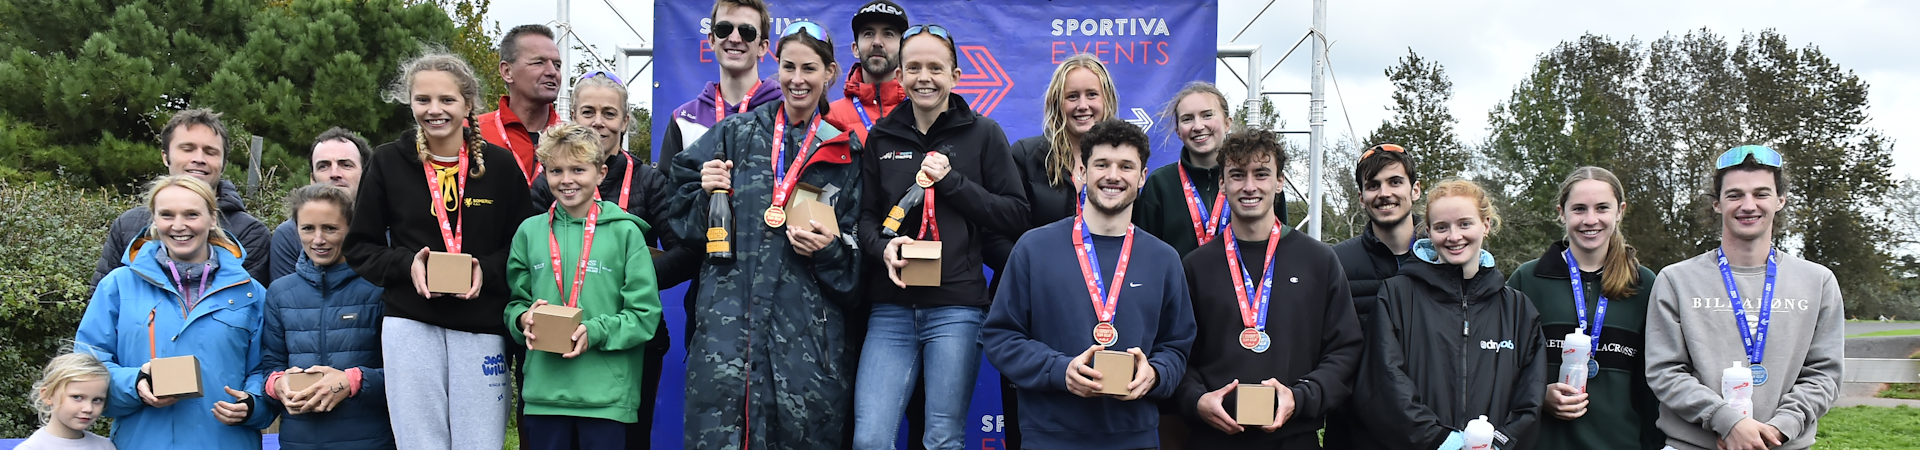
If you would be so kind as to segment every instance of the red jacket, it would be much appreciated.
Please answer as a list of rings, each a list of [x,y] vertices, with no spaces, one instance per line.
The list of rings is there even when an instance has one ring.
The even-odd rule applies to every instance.
[[[478,116],[479,124],[483,138],[489,143],[510,150],[523,174],[527,176],[527,182],[530,187],[533,179],[539,175],[539,171],[535,170],[537,166],[536,147],[528,129],[509,107],[510,96],[501,96],[497,110]],[[553,105],[548,105],[548,124],[542,130],[558,125],[562,122]]]
[[[845,97],[830,104],[825,120],[839,129],[848,131],[854,134],[853,139],[865,144],[871,123],[876,123],[892,111],[897,106],[906,101],[906,93],[897,79],[876,85],[863,83],[864,70],[854,69],[848,78],[844,90]],[[863,122],[853,105],[853,98],[859,98],[862,106],[871,122]]]

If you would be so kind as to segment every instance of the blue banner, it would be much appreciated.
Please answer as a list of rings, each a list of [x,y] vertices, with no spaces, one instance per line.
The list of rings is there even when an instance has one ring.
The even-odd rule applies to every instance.
[[[1104,0],[981,0],[928,3],[899,0],[913,24],[940,24],[950,30],[958,47],[962,77],[954,89],[977,111],[997,120],[1012,140],[1041,134],[1046,90],[1058,63],[1078,53],[1091,53],[1106,64],[1114,79],[1119,104],[1116,117],[1151,128],[1153,152],[1149,168],[1176,162],[1180,143],[1158,114],[1173,95],[1188,81],[1215,79],[1218,8],[1215,0],[1184,2]],[[696,97],[706,83],[718,80],[720,74],[706,36],[713,4],[705,1],[655,1],[654,105],[653,148],[658,161],[662,133],[673,108]],[[843,75],[859,68],[851,49],[853,34],[849,21],[864,0],[783,0],[773,4],[773,30],[781,30],[794,21],[811,20],[826,26],[833,39]],[[673,331],[674,346],[664,367],[653,433],[654,448],[681,448],[683,435],[684,354],[683,329]],[[967,449],[1004,449],[998,373],[983,363],[967,421]],[[682,287],[661,292],[667,320],[671,326],[685,326]],[[771,49],[759,65],[762,79],[778,71]],[[828,89],[834,101],[842,97],[843,78]]]

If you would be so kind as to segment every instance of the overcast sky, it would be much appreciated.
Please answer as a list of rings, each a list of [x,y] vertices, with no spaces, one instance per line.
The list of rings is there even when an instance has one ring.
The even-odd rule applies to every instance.
[[[1638,39],[1643,45],[1668,34],[1678,35],[1704,27],[1734,42],[1744,33],[1776,28],[1796,47],[1814,44],[1840,66],[1857,74],[1869,84],[1869,125],[1895,140],[1897,150],[1920,140],[1920,60],[1910,46],[1920,42],[1920,32],[1911,21],[1920,17],[1920,2],[1888,0],[1827,0],[1815,2],[1768,0],[1623,0],[1607,2],[1551,2],[1508,0],[1403,1],[1353,0],[1329,2],[1326,33],[1334,40],[1329,55],[1334,76],[1328,83],[1327,130],[1331,139],[1348,139],[1349,130],[1362,136],[1385,120],[1392,87],[1382,72],[1411,48],[1424,57],[1442,63],[1456,88],[1451,110],[1460,121],[1456,131],[1467,144],[1480,143],[1487,134],[1487,111],[1510,95],[1540,54],[1590,31],[1617,40]],[[617,44],[651,42],[652,1],[571,0],[571,18],[580,37],[608,52]],[[1266,64],[1271,64],[1311,27],[1312,2],[1305,0],[1276,1],[1237,42],[1262,45]],[[491,18],[507,28],[520,23],[554,21],[558,14],[554,1],[500,0],[493,3]],[[1305,45],[1264,80],[1266,90],[1307,91],[1311,57]],[[1219,38],[1223,44],[1269,2],[1265,0],[1220,0]],[[1282,96],[1274,98],[1288,129],[1306,129],[1306,96]],[[1920,172],[1920,151],[1895,151],[1897,177]],[[1222,63],[1217,66],[1220,87],[1238,100],[1246,90]],[[634,103],[646,106],[651,94],[640,84],[652,76],[644,72],[635,83]],[[646,38],[639,37],[616,16],[614,6]],[[1244,60],[1229,60],[1234,69],[1244,72]],[[916,0],[896,0],[911,11]]]

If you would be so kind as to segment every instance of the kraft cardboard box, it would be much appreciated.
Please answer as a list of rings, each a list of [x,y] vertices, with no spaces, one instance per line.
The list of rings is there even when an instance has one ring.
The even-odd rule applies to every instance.
[[[901,269],[901,279],[908,286],[941,286],[942,270],[941,256],[943,248],[940,241],[915,241],[901,245],[901,258],[907,261],[907,266]]]
[[[1236,390],[1237,412],[1235,416],[1237,424],[1251,426],[1267,426],[1272,424],[1275,420],[1277,393],[1274,388],[1256,384],[1240,384]]]
[[[547,304],[531,309],[532,325],[529,330],[536,336],[532,344],[532,350],[561,354],[570,353],[573,349],[572,334],[581,323],[582,309],[552,304]]]
[[[303,391],[320,381],[324,375],[320,373],[287,373],[282,376],[287,381],[289,391]]]
[[[1098,392],[1103,394],[1120,395],[1125,395],[1129,393],[1127,387],[1133,380],[1135,364],[1133,356],[1129,353],[1103,350],[1095,353],[1093,357],[1093,368],[1102,375],[1102,379],[1097,381],[1103,386]]]
[[[819,201],[822,189],[804,183],[798,183],[786,208],[787,218],[787,224],[805,224],[809,220],[820,223],[825,230],[823,234],[830,236],[839,236],[840,232],[833,208]]]
[[[150,387],[154,396],[162,398],[177,398],[184,399],[201,397],[203,395],[199,363],[196,357],[188,355],[153,359],[149,364],[149,372],[151,379]]]
[[[454,294],[464,294],[471,290],[473,258],[469,255],[458,253],[430,252],[427,261],[427,285],[429,293]]]

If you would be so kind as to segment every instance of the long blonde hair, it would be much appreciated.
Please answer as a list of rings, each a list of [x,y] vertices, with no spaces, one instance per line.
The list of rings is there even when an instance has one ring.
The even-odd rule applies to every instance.
[[[1617,176],[1607,169],[1591,166],[1583,166],[1573,170],[1560,185],[1557,205],[1564,208],[1574,186],[1581,181],[1594,180],[1606,183],[1615,197],[1616,207],[1619,213],[1608,241],[1607,254],[1602,263],[1602,294],[1612,298],[1624,298],[1634,295],[1639,278],[1636,250],[1627,243],[1620,225],[1624,220],[1624,188]],[[1572,236],[1566,236],[1570,244]]]
[[[53,412],[57,407],[58,397],[67,386],[75,382],[82,382],[111,379],[108,370],[96,356],[90,353],[77,351],[60,355],[52,359],[43,369],[41,378],[33,383],[31,389],[32,394],[31,405],[37,414],[42,425],[49,423]]]
[[[1103,117],[1094,118],[1096,122],[1114,117],[1117,107],[1117,96],[1112,78],[1104,64],[1091,54],[1079,53],[1062,62],[1053,74],[1045,96],[1043,134],[1051,147],[1046,163],[1049,183],[1054,186],[1064,186],[1071,178],[1073,169],[1078,158],[1078,143],[1070,135],[1071,131],[1065,111],[1060,109],[1059,102],[1063,99],[1067,75],[1074,69],[1083,68],[1087,69],[1100,79],[1103,93]]]
[[[143,195],[144,203],[150,212],[154,212],[157,194],[167,188],[174,187],[185,188],[205,201],[208,213],[213,218],[208,237],[208,244],[220,244],[230,247],[236,246],[227,236],[220,224],[222,216],[214,189],[201,179],[187,175],[170,175],[157,178],[149,183]],[[147,236],[152,239],[161,239],[160,232],[152,223],[150,218],[147,229]],[[155,212],[151,217],[158,217]]]
[[[389,100],[404,104],[410,103],[414,78],[418,73],[426,71],[437,71],[449,73],[455,80],[458,88],[469,109],[466,119],[466,126],[462,128],[464,141],[471,160],[470,176],[477,178],[483,177],[486,172],[483,150],[486,143],[478,127],[477,115],[483,108],[480,98],[481,84],[470,65],[458,56],[438,51],[433,51],[402,63],[399,76],[389,88],[387,94]],[[430,152],[427,148],[425,130],[416,124],[416,144],[417,158],[424,164],[432,161]]]

